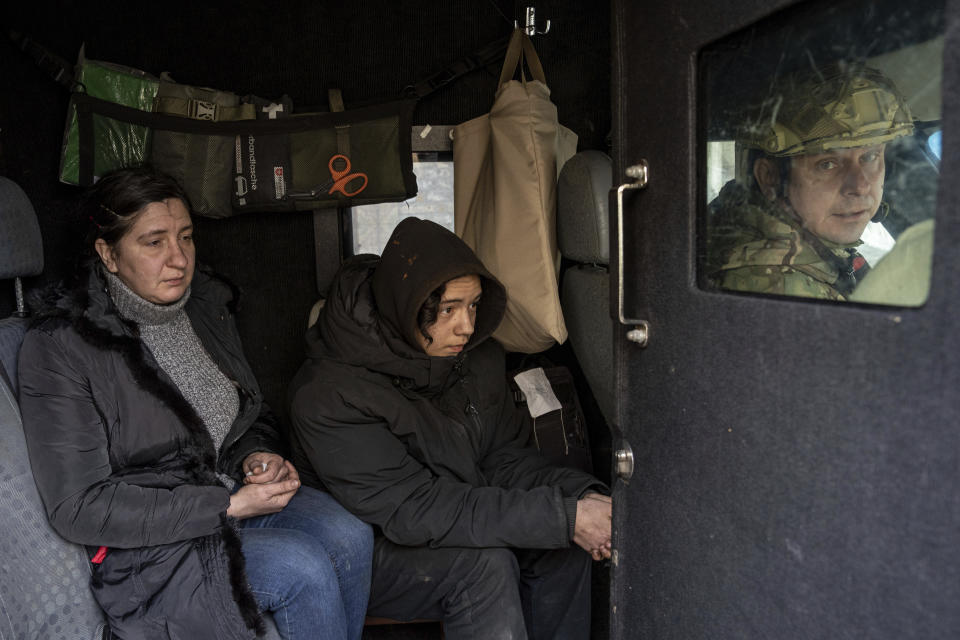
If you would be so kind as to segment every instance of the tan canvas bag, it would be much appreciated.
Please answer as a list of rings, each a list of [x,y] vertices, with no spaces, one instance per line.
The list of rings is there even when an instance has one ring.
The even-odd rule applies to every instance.
[[[508,47],[492,112],[455,127],[453,134],[455,198],[455,230],[507,289],[508,302],[504,321],[493,335],[510,351],[536,353],[566,340],[567,334],[558,294],[559,255],[556,238],[556,182],[562,164],[576,152],[577,135],[558,124],[556,107],[550,101],[543,69],[528,35],[518,28],[513,34]],[[524,58],[533,78],[528,80],[522,70]],[[521,80],[512,80],[519,63]]]

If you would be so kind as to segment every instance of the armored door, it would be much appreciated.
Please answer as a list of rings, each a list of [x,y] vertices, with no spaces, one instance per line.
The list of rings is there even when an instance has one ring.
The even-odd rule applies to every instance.
[[[947,638],[960,636],[960,287],[960,169],[955,133],[960,122],[958,6],[924,2],[789,2],[784,0],[719,3],[696,0],[656,3],[615,0],[613,8],[614,190],[611,194],[612,257],[617,255],[611,293],[611,315],[615,316],[620,478],[615,483],[612,638]],[[723,183],[751,173],[743,123],[771,124],[801,99],[770,89],[794,73],[817,74],[834,64],[846,74],[854,60],[896,76],[912,114],[909,135],[887,126],[874,142],[887,150],[885,201],[895,196],[894,211],[902,219],[886,229],[896,243],[921,216],[936,219],[927,289],[918,299],[858,302],[848,285],[842,301],[783,290],[727,286],[710,269],[731,256],[710,256],[716,202]],[[798,271],[794,256],[779,254],[769,264],[771,279]],[[780,164],[790,172],[801,157],[815,157],[811,146]],[[798,218],[790,233],[803,238],[815,225]],[[886,257],[869,258],[875,272]],[[929,165],[906,162],[923,155]]]

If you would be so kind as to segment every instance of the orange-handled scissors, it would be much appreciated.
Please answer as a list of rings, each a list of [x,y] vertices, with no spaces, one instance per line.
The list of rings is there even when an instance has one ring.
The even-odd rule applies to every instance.
[[[335,190],[348,197],[355,196],[366,188],[368,180],[366,173],[350,173],[351,169],[351,163],[348,157],[342,154],[336,154],[330,158],[328,165],[332,180],[332,184],[327,193],[332,195]],[[362,180],[362,183],[357,188],[352,191],[347,191],[347,185],[357,180]],[[336,166],[340,166],[339,170]]]

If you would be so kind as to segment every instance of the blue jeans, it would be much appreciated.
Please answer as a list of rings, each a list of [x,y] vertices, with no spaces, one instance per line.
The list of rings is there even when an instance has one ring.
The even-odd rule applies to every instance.
[[[327,493],[302,486],[281,512],[240,521],[247,576],[260,609],[272,612],[280,635],[286,640],[327,639],[358,640],[361,636],[368,602],[373,542],[372,529],[348,512]]]

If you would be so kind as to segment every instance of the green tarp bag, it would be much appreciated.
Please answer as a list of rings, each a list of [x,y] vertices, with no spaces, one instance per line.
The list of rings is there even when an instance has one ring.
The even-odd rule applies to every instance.
[[[60,181],[70,184],[80,184],[79,169],[79,133],[75,97],[81,95],[98,98],[146,112],[152,111],[159,83],[159,79],[141,70],[116,64],[86,59],[81,47],[76,68],[76,80],[77,92],[73,94],[68,109],[60,165]],[[146,162],[150,139],[150,129],[119,121],[100,119],[95,122],[92,134],[94,147],[97,151],[93,158],[92,175],[98,177],[113,169]]]

